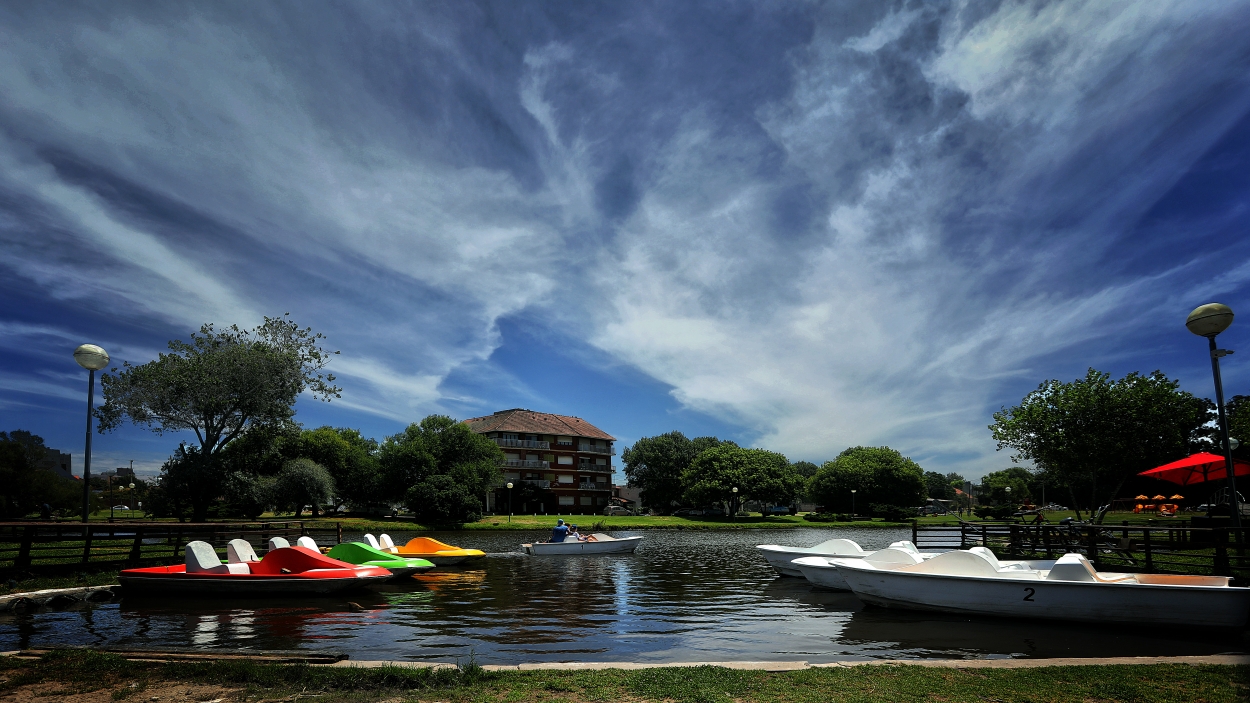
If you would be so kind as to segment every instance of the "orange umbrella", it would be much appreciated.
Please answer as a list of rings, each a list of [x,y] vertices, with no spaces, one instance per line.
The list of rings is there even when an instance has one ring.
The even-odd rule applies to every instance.
[[[1157,500],[1155,501],[1161,500],[1167,500],[1166,496],[1160,495],[1157,495],[1152,498],[1152,500]]]
[[[1170,500],[1180,500],[1184,499],[1184,496],[1177,494],[1170,497]]]
[[[1140,495],[1136,496],[1134,500],[1149,500],[1149,497],[1143,494],[1144,495]]]

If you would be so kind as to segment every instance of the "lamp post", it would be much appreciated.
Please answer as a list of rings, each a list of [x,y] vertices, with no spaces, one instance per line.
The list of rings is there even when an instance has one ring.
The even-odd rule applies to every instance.
[[[94,377],[95,371],[105,368],[108,364],[110,359],[108,353],[102,348],[96,345],[84,344],[76,348],[74,352],[74,359],[82,367],[89,370],[89,386],[86,427],[84,464],[83,473],[83,499],[82,522],[87,523],[89,515],[91,443],[94,387]]]
[[[509,482],[506,485],[508,490],[508,494],[509,498],[508,503],[509,510],[508,523],[510,523],[512,515],[512,493],[513,483]]]
[[[1239,501],[1235,482],[1232,452],[1225,409],[1219,359],[1233,353],[1231,350],[1218,349],[1216,341],[1217,335],[1227,329],[1233,322],[1234,314],[1228,306],[1218,303],[1210,303],[1201,306],[1192,311],[1187,318],[1186,327],[1193,333],[1208,339],[1216,396],[1219,426],[1226,463],[1226,473],[1229,485],[1233,522],[1235,528],[1241,528]]]
[[[854,519],[856,511],[855,510],[855,494],[857,493],[857,489],[851,489],[852,497],[852,520]]]
[[[739,489],[736,486],[732,488],[732,496],[730,508],[731,508],[731,522],[736,522],[736,515],[738,511],[737,509],[736,498]]]
[[[128,500],[133,497],[133,491],[135,488],[135,484],[132,482],[128,484],[128,489],[130,492],[128,495]],[[128,507],[128,511],[130,514],[131,519],[133,519],[133,508]]]
[[[1011,490],[1012,492],[1011,486],[1005,486],[1005,491],[1006,493],[1008,506],[1011,507]]]
[[[110,523],[114,518],[114,514],[115,504],[114,495],[111,486],[111,482],[114,475],[110,475],[107,477],[108,483],[108,488],[110,507]]]

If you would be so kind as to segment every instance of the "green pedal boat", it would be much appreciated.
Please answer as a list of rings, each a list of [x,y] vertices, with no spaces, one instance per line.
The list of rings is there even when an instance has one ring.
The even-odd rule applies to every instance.
[[[332,548],[326,554],[331,558],[356,565],[382,567],[393,573],[395,580],[407,578],[415,574],[427,571],[436,567],[433,563],[425,559],[417,558],[407,558],[388,553],[359,542],[340,543]]]

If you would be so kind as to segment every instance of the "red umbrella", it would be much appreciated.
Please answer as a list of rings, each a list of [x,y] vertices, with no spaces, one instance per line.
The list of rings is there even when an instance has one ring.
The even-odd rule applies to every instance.
[[[1160,479],[1181,485],[1189,485],[1227,478],[1225,457],[1203,452],[1137,474]],[[1234,471],[1236,476],[1250,475],[1250,462],[1234,459]]]

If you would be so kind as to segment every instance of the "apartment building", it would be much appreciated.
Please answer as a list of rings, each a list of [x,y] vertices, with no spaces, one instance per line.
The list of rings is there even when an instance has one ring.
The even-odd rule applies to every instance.
[[[526,409],[511,409],[464,421],[474,432],[485,436],[499,445],[505,453],[504,470],[505,480],[514,484],[512,492],[512,510],[516,513],[576,514],[602,512],[612,495],[612,460],[615,438],[580,418],[533,411]],[[508,488],[499,488],[490,497],[488,509],[501,514],[508,510]]]

